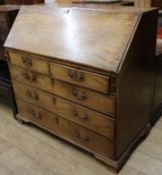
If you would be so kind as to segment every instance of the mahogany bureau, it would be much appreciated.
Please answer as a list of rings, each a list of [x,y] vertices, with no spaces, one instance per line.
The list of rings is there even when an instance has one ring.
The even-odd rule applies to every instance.
[[[8,62],[13,83],[19,113],[16,119],[26,122],[30,122],[86,150],[113,168],[118,171],[122,166],[126,160],[136,142],[149,130],[149,124],[154,86],[154,73],[153,69],[155,49],[158,11],[156,8],[147,9],[125,8],[101,10],[84,9],[74,8],[65,9],[49,5],[41,5],[43,6],[22,7],[9,35],[5,44],[8,51]]]

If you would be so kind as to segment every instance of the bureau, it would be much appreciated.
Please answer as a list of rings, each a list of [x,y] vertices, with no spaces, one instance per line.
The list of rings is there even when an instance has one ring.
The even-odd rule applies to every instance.
[[[110,9],[102,10],[71,8],[58,8],[54,6],[42,5],[43,6],[22,7],[9,35],[5,44],[8,55],[8,61],[18,108],[18,114],[16,118],[21,121],[34,124],[93,154],[97,158],[104,162],[118,172],[130,154],[138,140],[143,136],[147,134],[150,128],[150,123],[154,85],[154,63],[158,10],[154,8],[147,9],[127,8]]]

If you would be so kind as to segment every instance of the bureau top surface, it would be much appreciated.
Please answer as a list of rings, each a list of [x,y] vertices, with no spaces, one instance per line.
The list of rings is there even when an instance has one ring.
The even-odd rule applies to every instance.
[[[5,46],[6,47],[32,53],[50,57],[52,58],[70,62],[77,63],[104,70],[113,72],[117,72],[119,66],[125,52],[128,46],[129,41],[132,34],[137,23],[139,15],[138,11],[128,11],[98,10],[74,8],[58,8],[52,5],[39,5],[35,6],[24,6],[22,7],[10,33],[6,41]]]

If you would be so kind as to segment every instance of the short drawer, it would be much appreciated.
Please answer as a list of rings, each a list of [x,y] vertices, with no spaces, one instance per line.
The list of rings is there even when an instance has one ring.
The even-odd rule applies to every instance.
[[[12,64],[17,65],[22,67],[27,68],[34,71],[47,75],[49,75],[49,69],[48,62],[43,60],[41,60],[35,57],[31,57],[33,56],[27,54],[23,54],[15,52],[10,51],[9,54],[9,60],[10,64]]]
[[[109,92],[109,78],[108,76],[104,76],[97,74],[86,71],[65,66],[54,63],[51,63],[50,66],[51,75],[56,79],[60,79],[61,80],[66,81],[83,86],[94,90],[102,92],[108,94]]]
[[[19,113],[18,118],[21,119],[31,122],[42,127],[47,130],[52,132],[75,144],[84,148],[90,151],[90,152],[94,152],[101,155],[105,156],[109,158],[113,158],[113,141],[97,134],[94,132],[87,129],[81,127],[75,124],[74,123],[64,119],[47,111],[24,102],[19,100],[17,100],[18,107]]]
[[[21,99],[30,103],[46,109],[64,118],[72,121],[78,124],[94,131],[98,133],[107,137],[112,138],[114,137],[114,119],[110,118],[107,116],[102,114],[88,109],[76,104],[70,102],[61,98],[48,94],[36,89],[26,86],[20,84],[16,82],[13,82],[14,91],[16,96],[16,98]]]
[[[46,76],[24,69],[21,68],[17,66],[10,66],[10,69],[12,77],[15,81],[34,87],[40,89],[44,90],[64,98],[84,106],[95,110],[112,116],[114,115],[115,107],[115,97],[111,96],[107,96],[101,93],[98,93],[94,91],[84,88],[68,83],[50,78],[51,77]]]

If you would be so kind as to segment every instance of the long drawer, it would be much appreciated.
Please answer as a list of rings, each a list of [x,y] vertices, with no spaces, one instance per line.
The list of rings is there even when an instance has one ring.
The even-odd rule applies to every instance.
[[[113,141],[110,140],[105,137],[99,135],[87,129],[81,127],[69,121],[59,117],[47,111],[24,102],[20,100],[17,100],[17,101],[19,112],[18,118],[27,120],[48,130],[53,132],[58,135],[68,140],[73,143],[91,151],[110,158],[113,158]]]
[[[49,67],[48,62],[37,58],[32,56],[28,54],[21,54],[13,52],[9,52],[9,59],[11,64],[14,64],[22,67],[27,68],[34,71],[42,73],[46,75],[49,75]]]
[[[40,89],[45,90],[59,96],[67,99],[71,101],[75,102],[84,106],[95,110],[109,115],[114,115],[115,107],[115,97],[107,96],[103,94],[84,88],[68,83],[50,78],[50,77],[36,73],[31,71],[17,66],[11,65],[10,68],[12,79],[18,82]]]
[[[36,89],[26,86],[20,84],[16,82],[13,82],[14,91],[16,96],[16,98],[21,99],[28,102],[46,109],[56,114],[74,122],[78,124],[94,131],[107,137],[112,138],[114,137],[114,119],[110,118],[107,116],[93,111],[76,104],[67,101],[61,98],[48,94]]]

